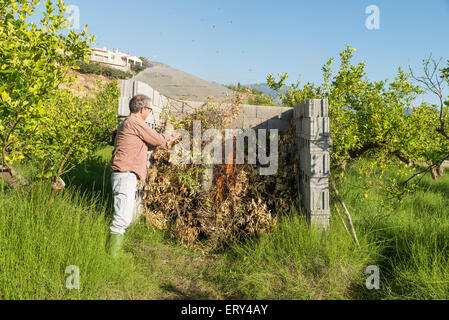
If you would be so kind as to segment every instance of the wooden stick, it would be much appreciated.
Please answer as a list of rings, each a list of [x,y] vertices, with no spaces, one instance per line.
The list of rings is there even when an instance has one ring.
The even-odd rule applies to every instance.
[[[352,221],[351,216],[342,198],[341,198],[333,180],[332,182],[332,186],[338,199],[342,205],[344,209],[349,223],[351,228],[353,237],[355,241],[359,248],[361,247],[357,238],[356,232]]]
[[[347,227],[346,223],[345,223],[340,211],[338,207],[336,205],[335,209],[336,208],[338,215],[345,229],[350,236],[351,236],[351,234]]]

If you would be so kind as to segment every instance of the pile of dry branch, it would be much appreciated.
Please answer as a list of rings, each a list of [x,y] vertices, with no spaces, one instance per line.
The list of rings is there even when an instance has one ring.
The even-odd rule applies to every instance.
[[[268,231],[276,224],[276,214],[288,212],[293,201],[298,198],[297,183],[296,179],[298,170],[294,150],[295,146],[294,129],[289,134],[281,138],[279,145],[279,168],[276,175],[268,176],[260,176],[258,165],[213,165],[213,187],[209,190],[203,190],[199,181],[206,167],[205,165],[174,164],[169,162],[170,150],[160,149],[154,153],[153,164],[150,170],[144,193],[145,215],[148,225],[168,232],[185,246],[206,245],[210,248],[219,248],[230,240],[239,239]],[[180,120],[169,119],[175,126],[192,132],[193,121],[201,120],[203,129],[213,128],[223,129],[238,115],[240,100],[238,96],[219,103],[209,100],[200,108],[193,111]]]

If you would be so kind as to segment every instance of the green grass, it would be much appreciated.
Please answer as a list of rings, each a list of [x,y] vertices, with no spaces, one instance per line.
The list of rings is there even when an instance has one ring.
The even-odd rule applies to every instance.
[[[376,253],[376,248],[366,242],[362,242],[362,249],[358,250],[352,239],[345,234],[338,225],[332,225],[328,233],[310,227],[307,222],[295,214],[289,217],[282,218],[274,232],[267,234],[256,240],[249,240],[245,243],[235,244],[226,255],[227,259],[217,269],[215,280],[223,285],[223,289],[231,293],[240,295],[245,299],[348,299],[354,297],[364,282],[364,269],[371,264],[370,260]]]
[[[375,244],[381,254],[374,264],[379,266],[381,274],[381,290],[371,293],[368,297],[384,299],[449,299],[449,278],[445,270],[449,269],[449,253],[448,249],[449,239],[449,177],[447,173],[441,180],[433,181],[430,176],[426,176],[420,183],[420,190],[408,196],[401,205],[393,209],[379,204],[381,200],[385,200],[385,196],[379,191],[371,190],[368,199],[363,199],[363,186],[355,173],[350,176],[350,183],[342,188],[344,196],[355,217],[355,224],[359,234],[369,242]]]
[[[95,293],[102,292],[102,295],[107,296],[107,284],[113,281],[119,282],[132,266],[127,263],[113,264],[105,253],[105,244],[107,233],[107,222],[104,211],[99,210],[98,199],[87,198],[76,191],[65,192],[56,196],[51,196],[51,187],[44,183],[36,183],[19,192],[2,190],[0,194],[0,271],[0,288],[4,299],[87,299],[96,298]],[[72,265],[79,266],[82,289],[70,291],[65,288],[66,278],[65,269]]]
[[[351,237],[344,229],[336,210],[337,202],[332,200],[330,231],[325,234],[311,227],[293,210],[289,216],[281,218],[275,231],[256,239],[250,239],[243,243],[236,243],[224,254],[224,258],[211,275],[211,279],[228,295],[237,295],[247,299],[449,299],[449,275],[445,270],[449,270],[449,175],[444,176],[440,181],[434,181],[427,175],[420,183],[421,189],[415,193],[408,196],[402,205],[389,200],[381,190],[366,189],[366,184],[355,171],[351,171],[345,184],[340,186],[340,191],[351,213],[361,246],[359,250]],[[369,275],[364,272],[369,265],[379,266],[381,290],[367,290],[364,283]],[[369,198],[362,197],[366,192]]]
[[[167,234],[148,228],[142,223],[133,226],[127,233],[125,240],[125,251],[130,254],[116,262],[110,259],[105,250],[112,215],[110,183],[108,164],[113,149],[109,147],[102,150],[64,178],[69,184],[68,188],[56,196],[52,195],[50,182],[32,181],[30,185],[18,190],[12,190],[3,185],[0,190],[0,299],[198,299],[223,298],[208,284],[203,282],[201,272],[207,265],[201,252],[185,249],[167,238]],[[79,266],[80,274],[80,290],[67,290],[65,281],[69,275],[65,273],[67,266]],[[24,166],[20,168],[21,174],[29,178],[33,173],[33,167]]]
[[[125,249],[130,255],[116,262],[112,261],[105,251],[109,223],[112,216],[110,182],[108,164],[113,148],[103,149],[64,178],[69,184],[67,189],[56,196],[52,195],[49,183],[36,180],[21,190],[12,190],[2,185],[0,192],[0,299],[445,299],[449,298],[449,252],[449,174],[436,182],[426,176],[420,183],[421,189],[406,198],[401,205],[386,200],[386,196],[379,189],[366,189],[366,183],[353,171],[348,172],[348,182],[338,187],[353,217],[361,248],[357,247],[351,237],[344,229],[335,209],[337,203],[333,199],[330,231],[326,232],[310,227],[295,208],[287,215],[279,217],[277,226],[272,232],[231,245],[221,252],[204,253],[199,250],[182,248],[164,232],[154,230],[141,223],[132,226],[126,234]],[[371,265],[379,266],[381,278],[381,289],[370,291],[365,288],[366,268]],[[65,287],[67,275],[65,271],[70,264],[80,267],[80,290],[69,290]],[[32,168],[25,166],[19,169],[26,176],[32,175]]]

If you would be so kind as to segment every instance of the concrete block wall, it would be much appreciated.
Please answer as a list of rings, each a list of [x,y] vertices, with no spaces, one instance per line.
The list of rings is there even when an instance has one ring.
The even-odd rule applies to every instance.
[[[129,107],[129,102],[134,95],[143,94],[148,96],[152,99],[153,113],[147,120],[150,126],[154,126],[160,122],[159,116],[163,109],[169,106],[173,113],[182,117],[183,114],[191,112],[203,105],[203,102],[185,101],[185,103],[173,100],[170,100],[146,84],[142,82],[131,80],[123,80],[121,88],[121,96],[119,100],[119,118],[120,124],[130,114]],[[229,129],[248,129],[252,128],[261,129],[278,129],[281,134],[286,132],[290,126],[291,120],[294,116],[294,108],[271,106],[240,105],[241,112],[231,124]]]
[[[140,94],[146,95],[152,99],[152,108],[153,112],[146,120],[150,127],[154,128],[158,125],[162,124],[162,120],[160,118],[160,114],[165,107],[168,103],[168,99],[162,96],[155,90],[148,85],[144,83],[138,81],[130,80],[123,80],[121,87],[121,96],[119,99],[119,110],[118,115],[120,124],[129,116],[130,112],[129,107],[129,103],[133,96]]]
[[[296,140],[297,150],[299,154],[300,182],[300,190],[302,197],[302,206],[311,224],[326,229],[329,227],[330,214],[329,195],[330,159],[329,148],[330,138],[328,108],[328,101],[325,99],[311,99],[298,104],[294,107],[294,119],[296,127]]]
[[[297,105],[293,108],[273,106],[263,106],[241,105],[239,115],[231,124],[229,129],[278,129],[280,134],[285,133],[290,127],[293,120],[296,127],[296,147],[300,160],[300,190],[302,197],[302,206],[311,224],[327,229],[329,225],[330,214],[329,201],[329,187],[330,165],[329,144],[330,138],[327,100],[314,99],[305,101]],[[152,128],[161,123],[160,114],[167,106],[176,115],[180,117],[202,106],[204,102],[170,100],[146,84],[132,80],[122,81],[121,96],[119,100],[119,126],[130,115],[129,102],[134,95],[144,94],[152,98],[153,112],[146,121]],[[211,176],[214,171],[210,167],[201,179],[204,188],[209,188],[212,182]],[[135,220],[142,214],[142,201],[141,192],[137,192],[136,199]]]

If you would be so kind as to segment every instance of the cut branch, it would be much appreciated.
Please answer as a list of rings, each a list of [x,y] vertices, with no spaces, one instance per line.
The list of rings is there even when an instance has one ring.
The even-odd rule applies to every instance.
[[[332,182],[332,186],[335,193],[344,210],[348,220],[349,224],[351,228],[353,238],[359,248],[360,248],[360,246],[352,220],[351,216],[342,198],[341,198],[333,180]]]

